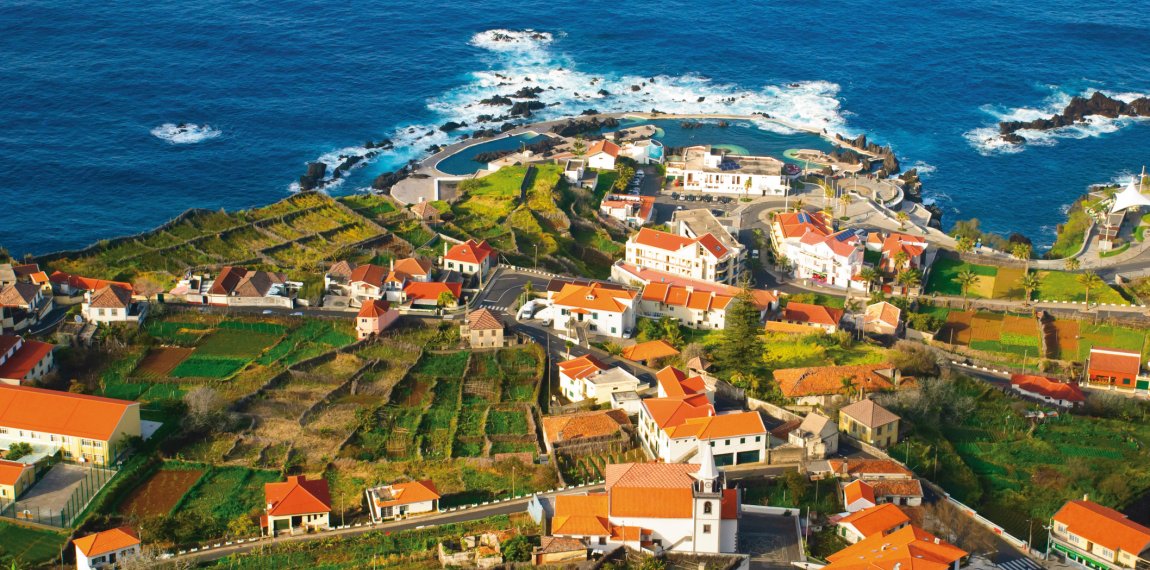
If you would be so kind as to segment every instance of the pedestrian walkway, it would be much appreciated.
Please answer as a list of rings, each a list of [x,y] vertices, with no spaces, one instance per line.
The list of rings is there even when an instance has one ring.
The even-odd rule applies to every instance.
[[[1003,562],[996,563],[997,566],[1005,570],[1042,570],[1043,566],[1028,558],[1023,557]]]

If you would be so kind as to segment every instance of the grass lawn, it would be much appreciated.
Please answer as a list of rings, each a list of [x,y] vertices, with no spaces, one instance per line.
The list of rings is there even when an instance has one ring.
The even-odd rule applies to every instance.
[[[985,285],[981,283],[971,287],[970,297],[989,296],[993,291],[993,280],[998,271],[998,267],[972,264],[959,260],[943,257],[939,257],[931,268],[930,277],[926,286],[926,292],[946,295],[961,296],[962,292],[956,277],[962,272],[968,270],[981,277],[990,279],[980,279],[980,282],[987,281]]]
[[[839,365],[872,364],[883,362],[886,357],[885,350],[877,346],[864,343],[856,343],[846,348],[837,345],[831,338],[821,334],[807,335],[796,339],[793,335],[781,333],[767,333],[766,338],[767,352],[765,360],[770,369],[780,369],[834,364]]]
[[[10,562],[13,568],[21,568],[30,567],[55,560],[64,546],[67,537],[61,533],[33,528],[11,523],[0,521],[0,563],[4,563],[7,568]]]
[[[1086,298],[1086,291],[1078,281],[1079,274],[1056,271],[1042,271],[1038,272],[1041,281],[1041,285],[1034,295],[1035,300],[1069,301],[1084,302]],[[1116,290],[1108,285],[1104,285],[1091,291],[1090,300],[1092,304],[1099,303],[1128,304]]]
[[[1118,326],[1102,324],[1097,325],[1086,323],[1079,323],[1079,339],[1077,355],[1080,361],[1085,362],[1092,347],[1110,348],[1128,350],[1141,352],[1145,356],[1147,352],[1146,337],[1146,332],[1141,330]]]
[[[266,333],[227,328],[221,328],[206,337],[197,347],[195,355],[243,358],[254,358],[273,345],[279,340],[279,336]]]
[[[338,200],[359,213],[371,218],[378,218],[386,214],[396,211],[395,205],[389,200],[373,194],[358,194],[341,197]]]
[[[618,173],[613,170],[598,170],[598,177],[594,193],[596,197],[600,200],[608,193],[610,192],[613,185],[618,177]]]

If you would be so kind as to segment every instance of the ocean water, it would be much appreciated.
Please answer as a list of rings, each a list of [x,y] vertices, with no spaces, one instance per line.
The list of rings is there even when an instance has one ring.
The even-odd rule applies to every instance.
[[[536,2],[388,1],[317,5],[290,0],[271,4],[227,1],[74,4],[57,0],[6,2],[0,66],[0,201],[8,207],[0,221],[0,244],[17,253],[44,253],[151,228],[192,207],[233,209],[268,203],[286,196],[309,160],[338,163],[340,154],[361,153],[364,141],[391,138],[400,146],[350,175],[333,193],[361,191],[375,175],[422,155],[428,146],[453,140],[434,128],[448,120],[467,121],[502,110],[479,104],[480,99],[530,86],[543,87],[541,118],[577,114],[584,109],[767,113],[793,122],[891,144],[905,164],[921,166],[928,196],[945,208],[948,221],[977,216],[988,230],[1025,233],[1039,244],[1049,244],[1064,208],[1091,183],[1123,178],[1150,161],[1150,125],[1141,120],[1105,121],[1046,135],[1019,149],[984,142],[997,120],[1051,114],[1071,96],[1098,89],[1127,98],[1150,92],[1150,25],[1130,3],[1108,6],[1064,0],[870,3],[820,1],[804,3],[666,1],[650,7],[592,0]],[[756,125],[769,147],[789,133],[773,125]],[[739,134],[738,146],[755,146],[753,135]]]

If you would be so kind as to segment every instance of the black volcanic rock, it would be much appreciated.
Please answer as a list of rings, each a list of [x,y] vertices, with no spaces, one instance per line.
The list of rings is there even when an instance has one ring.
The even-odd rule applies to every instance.
[[[1015,132],[1025,129],[1034,130],[1049,130],[1068,126],[1085,121],[1090,116],[1113,118],[1125,116],[1136,117],[1150,117],[1150,98],[1143,97],[1127,103],[1110,97],[1100,92],[1096,92],[1088,98],[1075,97],[1069,102],[1062,112],[1051,116],[1030,121],[1004,121],[999,123],[1000,138],[1008,143],[1021,144],[1027,140]]]
[[[552,126],[551,132],[566,137],[576,136],[580,134],[598,131],[603,128],[614,128],[619,125],[619,121],[612,117],[600,120],[596,118],[584,120],[576,120],[570,119],[564,123],[557,124]]]
[[[544,103],[537,101],[521,101],[513,104],[508,112],[512,116],[520,116],[529,117],[532,115],[532,111],[544,108],[546,106]]]
[[[524,87],[514,93],[511,97],[520,98],[526,98],[530,99],[537,98],[538,94],[545,90],[537,86],[535,87]]]
[[[466,122],[461,123],[453,121],[448,121],[448,122],[440,126],[439,130],[443,132],[450,132],[466,126],[468,126]]]
[[[497,95],[490,98],[482,99],[479,104],[496,106],[503,105],[512,105],[513,101],[508,97],[500,95]]]
[[[313,190],[322,186],[323,180],[326,173],[327,165],[321,162],[308,163],[306,174],[300,176],[299,183],[300,189],[303,191]]]

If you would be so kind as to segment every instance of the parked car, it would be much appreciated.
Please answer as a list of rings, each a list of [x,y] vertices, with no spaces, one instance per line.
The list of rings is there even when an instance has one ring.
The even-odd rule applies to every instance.
[[[264,315],[269,315],[273,314],[274,311],[270,310],[272,309],[266,309],[262,311],[263,316]]]
[[[672,199],[678,201],[680,198],[680,194],[676,192],[671,194]]]
[[[705,195],[704,197],[703,195],[703,200],[709,203],[713,201],[713,196],[709,195]]]
[[[298,311],[291,313],[291,316],[296,317],[300,317],[304,316],[304,313],[301,311]]]

